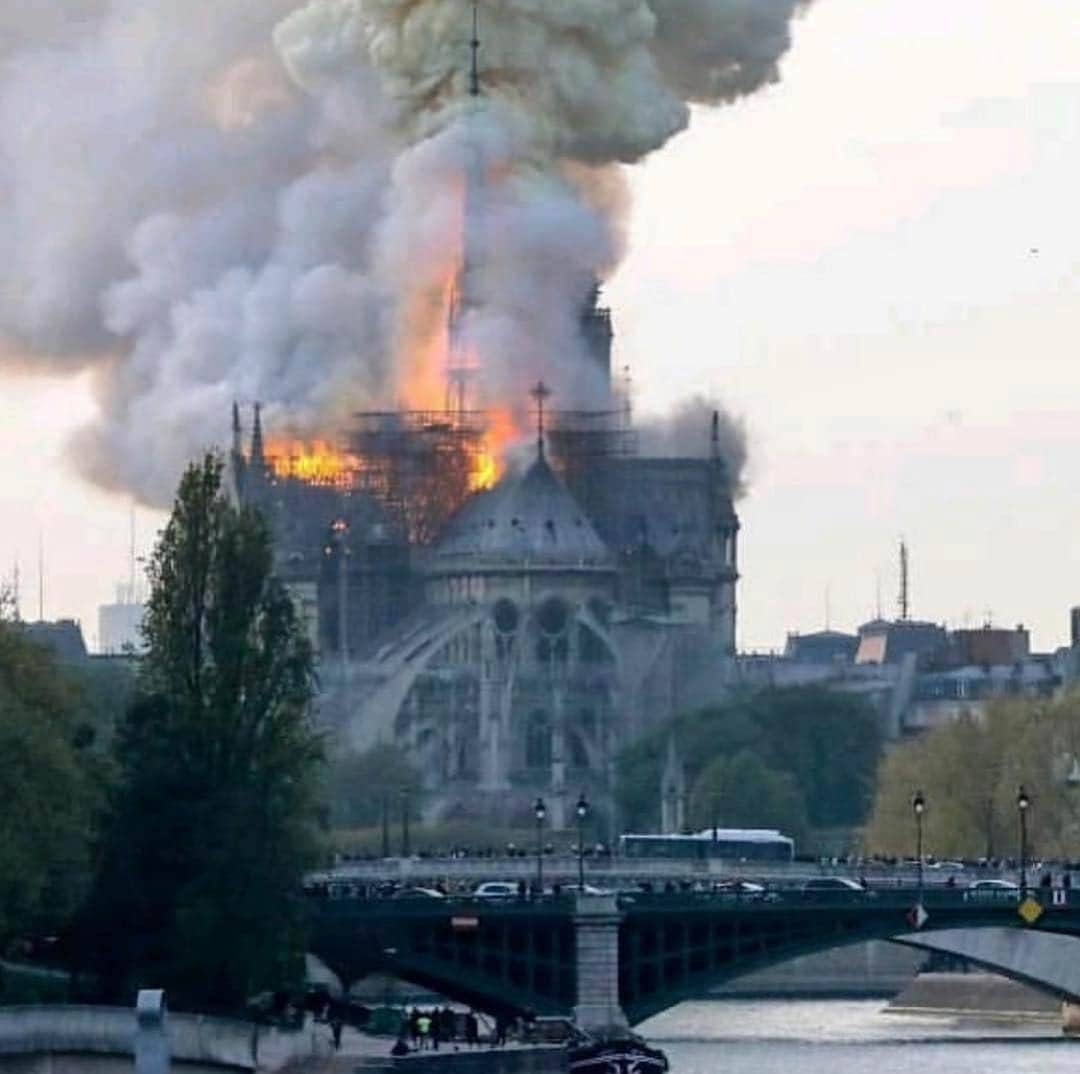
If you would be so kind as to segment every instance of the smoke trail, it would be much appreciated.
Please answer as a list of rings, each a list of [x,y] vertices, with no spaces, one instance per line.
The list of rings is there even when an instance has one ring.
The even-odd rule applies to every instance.
[[[621,246],[619,164],[639,160],[687,125],[690,101],[727,101],[775,80],[797,0],[482,0],[484,101],[467,100],[468,4],[463,0],[184,0],[38,0],[0,11],[0,248],[11,284],[0,290],[0,353],[51,368],[98,367],[101,419],[79,437],[74,458],[92,479],[161,502],[190,454],[222,439],[231,399],[265,400],[269,418],[325,430],[358,406],[401,398],[418,348],[431,344],[445,296],[446,264],[461,230],[461,176],[476,158],[492,182],[485,208],[486,233],[494,237],[471,325],[491,396],[518,396],[537,374],[553,375],[563,397],[586,401],[595,390],[577,353],[576,317],[583,292],[617,263]]]

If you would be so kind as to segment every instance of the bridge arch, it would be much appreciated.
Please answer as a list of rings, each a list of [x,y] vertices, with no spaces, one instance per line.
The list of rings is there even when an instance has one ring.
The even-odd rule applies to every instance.
[[[602,985],[617,975],[618,1003],[632,1025],[729,979],[800,956],[869,940],[888,940],[908,946],[950,954],[1064,999],[1080,1002],[1080,898],[1068,906],[1048,908],[1033,928],[1020,920],[1015,903],[979,904],[965,901],[959,892],[928,899],[931,918],[924,929],[913,933],[907,919],[913,893],[893,890],[876,898],[810,902],[796,894],[767,903],[677,896],[636,897],[610,906],[611,955]],[[583,962],[579,925],[583,908],[567,897],[535,903],[525,899],[494,905],[464,899],[426,905],[387,901],[371,904],[327,901],[317,916],[312,948],[347,983],[376,971],[388,972],[491,1013],[572,1015],[587,974],[597,972],[587,956]]]

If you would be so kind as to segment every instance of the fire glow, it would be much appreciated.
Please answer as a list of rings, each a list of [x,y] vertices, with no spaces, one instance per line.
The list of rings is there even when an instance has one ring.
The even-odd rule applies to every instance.
[[[307,484],[331,487],[345,487],[350,483],[351,475],[359,468],[359,460],[352,456],[339,450],[327,440],[318,439],[309,441],[294,440],[269,442],[266,451],[267,461],[275,477],[281,480],[296,480]]]

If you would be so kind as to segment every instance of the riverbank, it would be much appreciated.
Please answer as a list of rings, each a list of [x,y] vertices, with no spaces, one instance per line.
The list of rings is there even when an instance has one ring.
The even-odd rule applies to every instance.
[[[1020,1021],[1061,1025],[1062,1014],[1060,1001],[1050,995],[1014,981],[987,973],[921,973],[887,1004],[885,1011],[894,1014],[936,1015],[946,1017],[971,1017],[999,1021]]]

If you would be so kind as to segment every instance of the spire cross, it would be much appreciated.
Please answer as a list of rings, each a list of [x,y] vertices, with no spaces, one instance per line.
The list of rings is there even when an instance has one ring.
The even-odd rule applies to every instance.
[[[470,77],[470,96],[479,97],[481,93],[479,66],[479,53],[481,45],[479,37],[479,26],[478,3],[474,0],[472,7],[473,21],[473,30],[470,44],[472,53],[472,61]]]
[[[529,394],[537,403],[538,452],[540,457],[544,457],[545,447],[545,403],[553,393],[541,379]]]

